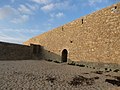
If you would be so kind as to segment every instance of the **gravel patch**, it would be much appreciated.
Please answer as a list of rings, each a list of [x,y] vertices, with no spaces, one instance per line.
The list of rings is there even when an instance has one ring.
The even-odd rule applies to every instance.
[[[117,72],[108,72],[100,71],[95,69],[83,67],[73,66],[74,65],[69,65],[66,63],[60,63],[50,62],[43,60],[23,60],[21,61],[0,61],[0,90],[112,90],[119,87],[120,72],[117,69]],[[117,85],[113,84],[111,84],[111,80],[113,80],[115,79],[117,83]]]

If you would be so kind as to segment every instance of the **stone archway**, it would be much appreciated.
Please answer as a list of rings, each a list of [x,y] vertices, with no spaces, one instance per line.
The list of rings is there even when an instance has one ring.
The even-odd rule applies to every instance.
[[[62,51],[62,62],[67,62],[68,51],[65,49]]]

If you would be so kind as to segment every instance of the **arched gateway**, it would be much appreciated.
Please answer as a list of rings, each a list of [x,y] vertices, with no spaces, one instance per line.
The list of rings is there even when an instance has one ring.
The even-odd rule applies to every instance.
[[[67,58],[68,52],[65,48],[62,52],[62,62],[67,62]]]

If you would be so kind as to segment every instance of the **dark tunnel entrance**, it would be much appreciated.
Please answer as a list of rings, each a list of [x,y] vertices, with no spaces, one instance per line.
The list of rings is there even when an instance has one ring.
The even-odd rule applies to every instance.
[[[65,49],[62,51],[62,62],[67,62],[68,51]]]

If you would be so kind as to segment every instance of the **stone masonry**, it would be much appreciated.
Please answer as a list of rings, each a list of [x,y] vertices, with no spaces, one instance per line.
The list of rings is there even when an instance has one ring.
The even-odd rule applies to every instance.
[[[24,43],[25,45],[36,44],[41,45],[43,49],[42,54],[43,58],[46,59],[52,59],[56,60],[61,61],[62,52],[65,48],[67,50],[68,54],[68,60],[75,61],[97,62],[108,63],[115,63],[120,64],[120,3],[118,3],[111,6],[95,12],[86,16],[82,17],[64,25],[54,29],[42,34],[32,38]]]

